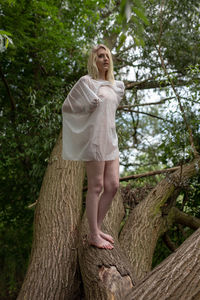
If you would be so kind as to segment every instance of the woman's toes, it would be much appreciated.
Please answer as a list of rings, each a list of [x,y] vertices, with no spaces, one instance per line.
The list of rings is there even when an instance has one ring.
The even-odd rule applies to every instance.
[[[101,231],[100,234],[101,237],[106,240],[113,244],[114,244],[114,240],[112,236],[108,234],[105,234],[105,233]]]
[[[104,245],[105,250],[106,249],[109,249],[110,250],[114,248],[113,245],[108,242],[107,241]]]
[[[95,236],[90,236],[88,239],[89,244],[98,248],[103,249],[109,249],[109,250],[113,249],[113,247],[110,242],[107,241],[99,235],[93,235]]]

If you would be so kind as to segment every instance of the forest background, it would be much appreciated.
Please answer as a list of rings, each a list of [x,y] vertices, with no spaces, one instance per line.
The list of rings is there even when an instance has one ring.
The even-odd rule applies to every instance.
[[[58,1],[1,0],[0,5],[0,105],[0,123],[1,127],[0,146],[1,153],[0,170],[1,201],[0,224],[0,299],[15,299],[23,282],[31,249],[34,212],[34,204],[37,200],[45,171],[52,150],[55,144],[62,126],[61,107],[67,94],[77,80],[83,75],[87,73],[86,66],[88,51],[93,44],[104,43],[112,49],[116,79],[124,80],[126,88],[125,96],[117,112],[117,128],[119,139],[121,170],[121,177],[175,167],[188,163],[194,158],[194,154],[200,150],[200,104],[199,93],[200,89],[199,72],[199,4],[196,0],[170,1],[146,0],[127,1],[123,0],[99,1],[88,0]],[[163,175],[141,177],[137,180],[121,181],[121,187],[127,217],[131,211],[161,179]],[[188,226],[174,224],[158,241],[153,260],[153,267],[157,265],[184,241],[195,229]],[[200,177],[198,173],[186,183],[176,201],[176,206],[182,211],[200,219]]]

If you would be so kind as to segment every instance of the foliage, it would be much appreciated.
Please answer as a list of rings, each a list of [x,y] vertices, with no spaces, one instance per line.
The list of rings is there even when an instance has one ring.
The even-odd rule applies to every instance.
[[[178,164],[191,159],[191,152],[185,127],[175,100],[169,100],[160,105],[148,106],[137,106],[146,102],[153,97],[162,98],[174,96],[161,67],[156,47],[160,29],[160,19],[159,2],[155,0],[147,1],[110,1],[76,0],[72,1],[50,0],[46,1],[8,0],[0,3],[1,21],[2,50],[0,54],[1,65],[0,70],[1,77],[0,92],[1,117],[0,121],[1,133],[0,141],[1,153],[0,171],[1,197],[0,231],[1,238],[0,265],[2,271],[0,281],[1,299],[14,299],[17,293],[24,275],[30,251],[32,236],[33,210],[27,207],[36,201],[50,153],[54,145],[61,127],[61,106],[66,95],[78,78],[86,72],[86,61],[88,49],[95,43],[104,42],[113,50],[116,78],[121,78],[127,81],[143,81],[149,78],[157,84],[157,88],[140,88],[130,89],[122,103],[124,105],[135,105],[134,112],[117,111],[117,125],[124,176],[133,172],[144,172]],[[167,1],[164,11],[163,20],[162,50],[169,71],[176,85],[194,134],[196,145],[199,145],[199,55],[196,45],[198,34],[197,6],[195,0],[183,1]],[[199,217],[199,180],[190,182],[191,196],[186,208]],[[138,188],[146,184],[155,185],[159,178],[154,177],[131,184]],[[186,83],[180,87],[179,81],[184,79]]]
[[[2,210],[0,222],[1,242],[1,270],[8,270],[2,273],[1,282],[1,290],[7,298],[15,297],[24,274],[31,245],[32,235],[33,210],[28,209],[29,205],[35,202],[38,196],[42,180],[48,161],[49,156],[61,127],[61,106],[66,95],[76,80],[86,72],[86,57],[88,49],[92,43],[100,41],[103,33],[109,23],[116,18],[118,11],[118,6],[113,13],[105,0],[99,1],[58,1],[54,0],[44,1],[31,1],[22,0],[18,1],[2,1],[0,8],[2,17],[1,22],[4,51],[0,53],[1,65],[0,101],[1,105],[1,136],[0,141],[2,158],[0,163],[1,181],[1,206]],[[14,228],[17,230],[16,238],[24,243],[17,243],[17,248],[11,245]],[[23,252],[23,268],[17,267],[22,264],[21,257]],[[114,30],[110,26],[109,31],[113,34]],[[116,31],[119,35],[121,24]],[[7,41],[11,42],[7,48]],[[7,264],[11,268],[6,268]],[[15,280],[19,277],[19,282]]]

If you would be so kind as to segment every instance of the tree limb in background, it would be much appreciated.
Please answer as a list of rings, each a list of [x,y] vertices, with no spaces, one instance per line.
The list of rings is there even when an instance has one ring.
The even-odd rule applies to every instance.
[[[172,167],[174,168],[170,168],[161,170],[151,171],[146,173],[136,174],[124,177],[122,177],[118,180],[121,182],[122,181],[128,181],[132,179],[136,179],[146,177],[152,176],[165,173],[172,172],[173,172],[179,169],[181,167]],[[87,186],[86,185],[83,189],[83,191],[86,191],[87,190]]]
[[[118,108],[118,110],[122,110],[126,112],[132,112],[140,114],[148,115],[148,116],[162,120],[166,122],[170,122],[170,121],[165,119],[161,117],[159,117],[155,115],[145,112],[138,111],[130,109],[128,109]]]
[[[126,90],[129,90],[134,88],[139,90],[150,89],[161,88],[165,87],[170,86],[170,84],[168,80],[157,81],[152,79],[145,79],[147,80],[139,81],[133,81],[125,82]],[[192,79],[191,81],[181,80],[183,79],[177,79],[176,82],[176,86],[185,86],[191,83],[192,83]]]
[[[13,116],[15,116],[15,112],[14,114],[16,107],[15,101],[14,99],[11,92],[7,81],[5,77],[1,68],[1,65],[0,67],[0,75],[1,77],[7,92],[10,100],[11,105],[11,109],[13,113]]]
[[[173,207],[174,214],[175,214],[174,218],[175,222],[189,227],[192,229],[196,230],[197,229],[200,227],[200,219],[195,217],[191,215],[189,215],[180,210],[176,207]]]
[[[174,252],[178,247],[171,239],[167,232],[163,234],[162,240],[163,240],[165,244],[168,248],[170,251]]]
[[[129,108],[127,109],[132,108],[142,106],[157,105],[162,104],[169,100],[176,98],[174,97],[170,97],[162,99],[161,100],[157,102],[141,103],[136,104],[132,105],[127,105],[119,106],[118,109],[121,110],[119,109],[124,109]]]
[[[137,174],[124,177],[122,177],[121,176],[120,181],[127,181],[133,179],[141,178],[145,177],[152,176],[159,174],[161,174],[169,172],[173,172],[179,169],[181,167],[174,167],[172,168],[171,168],[160,170],[151,171],[146,173]]]

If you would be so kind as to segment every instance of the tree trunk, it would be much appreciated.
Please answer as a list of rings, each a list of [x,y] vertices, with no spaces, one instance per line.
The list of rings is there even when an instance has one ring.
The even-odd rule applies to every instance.
[[[170,204],[168,201],[177,190],[180,191],[180,186],[193,176],[197,174],[200,163],[199,158],[193,162],[181,168],[158,184],[154,190],[134,209],[122,231],[119,245],[118,239],[115,239],[115,245],[114,249],[109,251],[97,249],[89,246],[86,238],[87,226],[84,221],[82,226],[79,250],[79,259],[81,271],[86,297],[89,300],[128,299],[128,294],[132,295],[132,291],[136,288],[142,278],[151,271],[152,258],[157,240],[161,234],[167,230],[172,224],[176,215],[172,206],[169,212],[173,209],[173,214],[171,214],[169,220],[168,215],[163,215],[162,208]],[[119,230],[119,226],[114,223],[123,219],[118,214],[121,210],[120,203],[115,200],[106,221],[105,228],[117,238]],[[108,227],[108,222],[112,222],[112,230]],[[137,297],[129,299],[141,299]],[[119,194],[117,200],[120,201]],[[117,214],[117,219],[113,218]],[[178,300],[180,298],[173,298]]]
[[[35,212],[33,245],[28,270],[22,287],[19,295],[18,300],[26,299],[31,300],[51,300],[74,299],[79,287],[77,276],[77,250],[78,228],[80,223],[82,211],[82,189],[84,174],[83,164],[75,162],[63,161],[61,157],[61,153],[62,143],[60,135],[51,155],[47,170],[45,174]]]
[[[129,262],[120,247],[118,240],[118,235],[121,221],[124,215],[124,211],[120,192],[118,192],[113,201],[110,209],[104,221],[104,231],[111,234],[115,240],[115,245],[113,250],[98,249],[94,247],[89,246],[87,240],[87,235],[88,225],[85,217],[83,220],[80,237],[79,254],[79,260],[82,278],[83,280],[86,299],[96,300],[113,299],[126,299],[122,296],[129,291],[130,291],[134,284],[134,280]]]
[[[83,163],[69,162],[61,160],[61,136],[60,136],[51,156],[50,161],[43,182],[35,213],[34,232],[34,238],[30,262],[28,269],[18,300],[26,299],[35,300],[84,300],[79,294],[79,285],[82,280],[86,300],[108,300],[112,299],[119,300],[143,300],[158,300],[163,299],[186,300],[199,299],[200,278],[198,274],[199,270],[200,253],[199,249],[200,243],[199,230],[184,243],[175,253],[170,256],[160,265],[151,272],[151,266],[152,258],[158,237],[169,228],[175,219],[181,221],[185,220],[194,226],[199,227],[199,220],[189,218],[177,212],[172,205],[173,195],[178,195],[180,188],[190,178],[199,172],[200,162],[199,158],[170,175],[160,182],[150,194],[141,203],[136,206],[126,222],[119,239],[119,233],[121,229],[121,222],[124,217],[124,210],[120,192],[118,192],[104,221],[104,230],[112,234],[115,240],[115,246],[113,250],[99,249],[88,245],[87,239],[88,225],[85,214],[82,219],[82,190],[84,174]],[[81,278],[77,276],[80,274],[77,271],[80,264]],[[78,252],[79,265],[77,259],[77,251]]]

